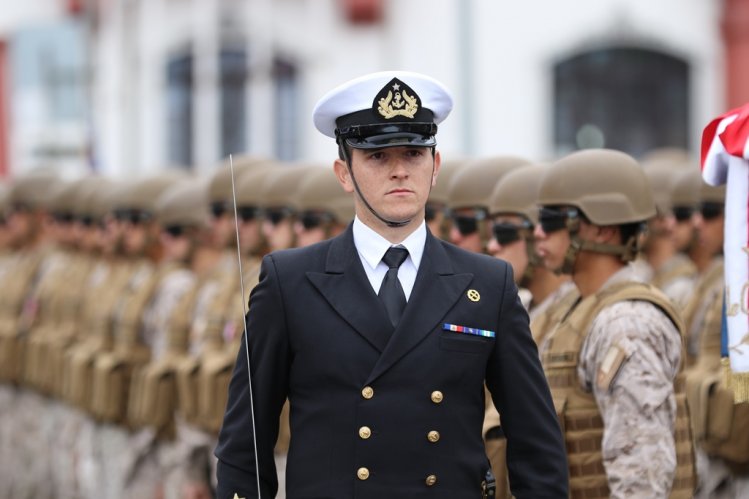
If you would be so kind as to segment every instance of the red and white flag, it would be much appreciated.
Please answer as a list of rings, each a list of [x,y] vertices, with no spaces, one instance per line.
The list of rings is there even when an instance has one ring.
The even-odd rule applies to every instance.
[[[724,233],[725,278],[727,287],[726,299],[728,335],[728,346],[732,372],[749,372],[749,103],[732,110],[712,120],[703,131],[701,150],[702,177],[709,185],[726,185],[725,226]]]

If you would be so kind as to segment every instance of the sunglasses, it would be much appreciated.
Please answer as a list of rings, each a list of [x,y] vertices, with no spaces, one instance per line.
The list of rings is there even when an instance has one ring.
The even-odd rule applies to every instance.
[[[210,205],[210,211],[211,215],[215,218],[220,218],[225,215],[228,209],[227,203],[222,201],[212,202]]]
[[[185,227],[177,225],[172,226],[167,226],[162,229],[165,233],[169,234],[172,238],[179,238],[185,234]]]
[[[142,223],[146,222],[152,219],[152,214],[146,211],[134,209],[120,209],[114,211],[114,215],[115,219],[121,222],[128,222],[134,225],[138,225]]]
[[[704,220],[713,220],[723,215],[724,211],[724,207],[722,203],[708,202],[703,202],[700,207],[700,214]]]
[[[239,219],[245,222],[249,222],[259,218],[262,216],[262,210],[256,207],[252,206],[241,206],[237,208],[237,212]]]
[[[532,225],[527,221],[520,225],[507,222],[495,222],[492,227],[493,235],[499,245],[506,245],[519,240],[524,236],[523,232],[532,229]]]
[[[53,214],[53,218],[55,222],[60,223],[68,224],[73,222],[74,218],[73,214],[69,213],[62,213],[58,212]]]
[[[94,225],[95,221],[93,217],[89,215],[81,215],[77,217],[77,221],[81,224],[87,227]]]
[[[695,211],[694,207],[684,206],[674,207],[672,211],[674,218],[679,222],[684,222],[689,221],[692,217]]]
[[[267,209],[264,211],[265,217],[272,225],[278,225],[282,221],[292,215],[292,211],[287,208],[277,208],[273,209]]]
[[[544,232],[547,234],[566,229],[568,220],[575,219],[579,216],[577,209],[567,209],[539,208],[539,224]]]
[[[300,221],[305,230],[310,230],[319,227],[332,221],[332,217],[328,213],[320,212],[305,212],[300,216]]]

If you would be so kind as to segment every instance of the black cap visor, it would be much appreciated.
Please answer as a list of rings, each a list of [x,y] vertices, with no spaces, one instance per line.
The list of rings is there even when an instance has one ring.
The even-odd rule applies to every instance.
[[[353,148],[360,149],[377,149],[403,146],[426,147],[434,147],[436,143],[435,135],[438,127],[433,123],[392,123],[388,124],[362,125],[352,126],[337,130],[338,140],[345,140],[346,144]]]

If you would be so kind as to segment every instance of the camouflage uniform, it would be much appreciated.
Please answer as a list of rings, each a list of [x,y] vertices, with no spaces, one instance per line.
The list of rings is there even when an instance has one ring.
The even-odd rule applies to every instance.
[[[594,320],[583,344],[578,365],[578,374],[581,387],[594,395],[604,421],[604,430],[601,450],[612,497],[667,497],[670,492],[676,466],[676,456],[673,437],[676,417],[676,407],[673,384],[680,365],[681,341],[679,332],[672,322],[651,303],[635,301],[617,303],[601,310]],[[613,352],[625,356],[609,381],[602,383],[601,375],[607,374],[605,360]],[[630,280],[632,275],[624,268],[609,280],[601,290],[615,283]]]
[[[681,311],[686,307],[693,292],[697,281],[697,269],[691,260],[685,254],[678,253],[666,262],[654,273],[650,282],[664,292],[674,303]]]
[[[607,150],[578,151],[554,163],[544,177],[539,194],[541,231],[536,231],[538,248],[550,269],[570,274],[582,295],[544,342],[542,361],[565,435],[567,447],[572,497],[602,498],[640,497],[691,498],[694,487],[693,450],[686,399],[676,386],[682,354],[681,316],[669,298],[653,286],[638,281],[636,268],[627,264],[635,258],[641,236],[639,225],[657,212],[647,179],[635,160],[622,152]],[[617,226],[618,232],[605,233],[595,228]],[[586,182],[566,181],[586,177]]]

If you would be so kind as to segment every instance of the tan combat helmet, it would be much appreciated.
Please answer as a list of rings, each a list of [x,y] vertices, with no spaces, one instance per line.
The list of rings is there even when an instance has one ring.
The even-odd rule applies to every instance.
[[[216,171],[211,178],[208,187],[208,200],[211,205],[219,203],[224,203],[227,209],[233,202],[232,179],[232,166],[227,158],[218,167]],[[255,156],[240,156],[232,158],[235,189],[238,181],[246,172],[263,169],[273,165],[272,161],[266,158]]]
[[[112,210],[113,194],[113,181],[105,177],[97,175],[84,178],[80,191],[80,195],[74,206],[74,216],[85,225],[103,222],[106,215]]]
[[[544,176],[540,186],[538,203],[543,207],[568,206],[576,208],[592,223],[599,226],[632,224],[646,221],[656,214],[655,203],[648,179],[636,160],[623,152],[604,149],[591,149],[576,152],[562,158],[551,165]],[[601,244],[580,240],[578,236],[579,218],[570,218],[567,225],[572,239],[563,268],[558,270],[563,273],[570,273],[579,250],[619,255],[623,261],[630,261],[636,257],[638,250],[638,235],[634,235],[620,245]]]
[[[474,160],[462,167],[452,177],[448,191],[448,207],[453,210],[463,208],[476,208],[484,210],[488,209],[489,199],[496,184],[504,175],[518,167],[530,164],[528,160],[512,156],[499,156]]]
[[[429,195],[428,202],[430,202],[446,206],[449,200],[449,190],[452,178],[470,161],[462,158],[455,158],[447,160],[443,160],[441,164],[436,183],[432,188]]]
[[[15,179],[10,189],[10,203],[11,207],[20,206],[32,209],[42,209],[47,208],[50,196],[58,186],[60,181],[59,177],[53,173],[48,171],[40,171],[27,174]]]
[[[651,168],[662,168],[685,169],[691,165],[692,161],[689,152],[683,149],[675,147],[664,147],[651,150],[641,158],[640,163],[643,169],[648,170]]]
[[[700,193],[702,182],[701,176],[697,168],[691,168],[679,172],[674,178],[671,187],[671,205],[675,208],[683,207],[694,208],[700,203]]]
[[[563,205],[576,207],[594,224],[603,226],[625,224],[645,221],[656,214],[655,203],[647,176],[634,158],[620,151],[601,149],[590,149],[573,153],[553,163],[544,175],[539,192],[539,204],[543,206],[558,206]]]
[[[239,176],[235,177],[237,207],[259,208],[263,200],[263,186],[266,178],[273,173],[276,169],[283,168],[279,163],[273,162],[268,162],[261,167],[249,169],[243,172]]]
[[[726,185],[716,186],[710,185],[703,181],[702,180],[699,195],[701,203],[711,203],[725,205],[726,190]]]
[[[116,208],[120,210],[133,210],[142,213],[146,219],[155,217],[156,202],[160,195],[168,188],[178,182],[186,178],[187,174],[178,170],[170,170],[133,182],[125,187],[122,196],[118,196]]]
[[[660,166],[652,166],[644,170],[649,181],[656,206],[657,212],[659,216],[667,216],[672,212],[673,206],[672,198],[674,182],[681,172],[669,166]]]
[[[535,268],[543,264],[542,260],[535,251],[535,240],[533,234],[533,228],[538,222],[538,207],[537,203],[539,188],[544,174],[549,166],[545,164],[534,164],[512,170],[499,180],[490,196],[488,208],[490,217],[498,215],[517,215],[523,217],[527,225],[513,230],[520,229],[519,235],[525,239],[529,265],[525,272],[526,277],[530,278]],[[501,232],[496,232],[497,226],[493,235],[501,245]]]
[[[157,219],[162,227],[204,227],[207,221],[208,213],[208,187],[204,179],[190,178],[178,182],[165,189],[159,196],[155,204],[155,212]]]
[[[533,164],[508,172],[496,185],[489,199],[488,208],[490,215],[503,214],[513,214],[523,216],[534,225],[538,223],[538,197],[539,189],[544,174],[549,166],[544,164]]]
[[[328,213],[336,223],[345,225],[352,221],[355,215],[354,202],[351,194],[344,191],[334,172],[329,168],[321,167],[317,169],[311,169],[310,173],[302,180],[296,193],[296,199],[292,201],[296,210],[300,213],[307,211]]]
[[[262,186],[260,203],[262,208],[266,210],[285,209],[290,213],[294,213],[294,205],[293,200],[300,185],[302,180],[308,175],[311,170],[320,167],[313,165],[285,165],[274,169],[265,176]]]

